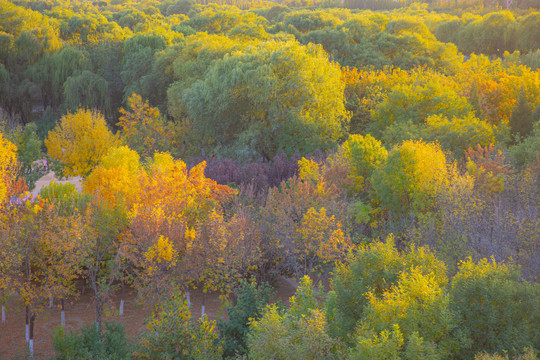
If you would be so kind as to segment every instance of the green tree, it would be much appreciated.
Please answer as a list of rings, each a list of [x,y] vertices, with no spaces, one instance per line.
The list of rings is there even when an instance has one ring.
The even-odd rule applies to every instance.
[[[161,359],[198,360],[211,360],[221,358],[223,353],[222,347],[214,330],[216,323],[205,318],[194,323],[187,303],[179,294],[175,294],[158,308],[148,322],[147,329],[143,335],[133,357],[135,359]]]
[[[444,263],[437,259],[428,249],[412,247],[404,253],[398,253],[392,235],[383,242],[378,241],[371,244],[360,247],[356,254],[350,256],[348,263],[337,266],[332,284],[332,290],[328,295],[326,308],[329,330],[331,335],[341,339],[351,345],[355,344],[355,329],[366,315],[370,299],[383,299],[385,293],[391,291],[398,283],[402,273],[408,273],[415,267],[421,274],[433,277],[434,286],[443,287],[447,284],[446,269]]]
[[[86,70],[78,74],[69,77],[65,82],[63,88],[65,103],[66,108],[70,111],[75,111],[80,108],[94,108],[105,114],[111,114],[109,91],[109,86],[107,81],[100,76],[90,71]]]
[[[306,275],[301,281],[295,294],[290,300],[290,308],[283,312],[275,305],[268,306],[265,314],[260,320],[251,322],[248,339],[249,353],[249,358],[256,360],[282,360],[294,358],[303,360],[312,359],[336,359],[341,358],[337,352],[337,342],[329,336],[325,330],[326,322],[310,278]]]
[[[350,165],[350,171],[355,182],[355,186],[357,190],[364,190],[370,185],[369,182],[374,171],[383,166],[388,155],[387,150],[382,146],[381,142],[374,138],[369,133],[365,137],[361,135],[351,135],[343,145],[343,149],[344,155],[347,159]]]
[[[519,97],[510,117],[509,122],[511,133],[514,137],[514,142],[519,141],[516,139],[523,139],[527,137],[531,133],[533,129],[533,125],[535,121],[533,114],[533,110],[530,106],[528,102],[527,96],[523,87],[522,87],[520,91]]]
[[[184,91],[182,99],[196,129],[202,136],[217,144],[216,151],[233,151],[245,154],[249,157],[262,156],[266,159],[271,159],[280,149],[290,154],[297,150],[304,153],[318,149],[328,149],[334,147],[336,143],[344,134],[344,128],[349,118],[343,103],[343,86],[339,69],[327,61],[326,53],[318,46],[309,46],[305,47],[293,41],[287,42],[266,42],[256,47],[250,47],[215,63],[203,80],[195,83],[191,88]],[[169,97],[180,95],[169,92]]]
[[[384,166],[373,174],[372,183],[379,199],[382,209],[388,211],[391,216],[397,217],[409,211],[420,212],[428,210],[438,189],[447,181],[447,167],[446,158],[438,144],[425,143],[421,141],[406,141],[396,147],[389,153],[388,158]]]
[[[450,297],[450,307],[458,316],[458,322],[460,329],[469,340],[469,344],[460,351],[455,353],[455,357],[459,359],[472,359],[475,354],[481,351],[485,351],[489,353],[504,352],[516,353],[529,346],[537,349],[540,345],[540,341],[537,324],[540,323],[540,285],[521,281],[519,271],[511,266],[491,260],[483,259],[475,263],[470,258],[461,263],[458,272],[453,278],[449,293]]]
[[[250,322],[259,320],[262,315],[264,309],[274,295],[272,289],[267,283],[259,287],[255,281],[249,282],[243,281],[240,288],[236,294],[236,305],[227,308],[228,321],[220,319],[217,326],[223,344],[224,354],[225,357],[233,357],[246,355],[248,350],[247,345],[247,338]]]

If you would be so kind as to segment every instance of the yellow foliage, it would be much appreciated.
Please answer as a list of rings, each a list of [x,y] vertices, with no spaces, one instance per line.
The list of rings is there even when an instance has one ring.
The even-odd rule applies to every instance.
[[[0,133],[0,204],[2,204],[8,193],[8,188],[11,178],[15,172],[15,168],[17,161],[17,150],[16,146],[9,141],[3,137],[2,133]]]
[[[107,200],[112,203],[119,201],[123,201],[129,206],[135,203],[140,191],[139,175],[140,170],[139,155],[134,151],[125,146],[120,147],[111,149],[107,155],[102,159],[101,164],[97,166],[83,183],[83,190],[87,193],[95,195]]]
[[[176,263],[177,251],[175,250],[173,245],[168,238],[161,235],[158,239],[157,242],[150,246],[144,254],[144,257],[148,264],[165,264],[166,268],[173,267]],[[148,265],[147,270],[151,276],[154,271],[154,267],[152,265]]]
[[[65,167],[64,174],[68,176],[87,176],[111,149],[119,144],[117,136],[113,135],[108,128],[104,117],[96,111],[80,109],[74,114],[68,113],[62,117],[59,124],[50,132],[45,140],[49,155],[53,158],[63,163]]]

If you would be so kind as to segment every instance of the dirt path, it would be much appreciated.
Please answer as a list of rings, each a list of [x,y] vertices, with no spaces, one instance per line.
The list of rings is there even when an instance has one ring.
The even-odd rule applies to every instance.
[[[80,193],[82,189],[82,179],[79,177],[74,177],[68,178],[64,180],[60,180],[56,177],[54,172],[51,171],[36,181],[35,187],[32,192],[33,195],[37,195],[42,188],[49,185],[53,181],[57,183],[73,183],[76,187]]]
[[[6,323],[0,323],[0,360],[24,359],[23,355],[27,350],[27,344],[25,340],[25,315],[23,306],[12,302],[8,307]],[[60,309],[56,303],[53,308],[47,308],[41,313],[36,316],[34,339],[35,360],[47,359],[55,355],[52,343],[52,338],[56,327],[60,326]],[[124,310],[124,316],[112,315],[106,316],[105,320],[113,320],[123,324],[130,339],[136,339],[145,329],[145,320],[151,315],[154,305],[140,305],[135,290],[126,291]],[[75,302],[65,302],[66,324],[66,329],[78,329],[83,325],[95,322],[95,311],[91,291],[86,290],[85,294],[80,296]],[[277,293],[277,298],[281,298],[285,302],[295,293],[295,282],[282,278],[278,278],[275,285]],[[207,294],[205,310],[209,319],[214,319],[223,314],[224,310],[220,308],[219,294]],[[195,319],[201,316],[202,291],[191,291],[192,315]],[[121,300],[119,296],[114,296],[113,301],[116,313]]]

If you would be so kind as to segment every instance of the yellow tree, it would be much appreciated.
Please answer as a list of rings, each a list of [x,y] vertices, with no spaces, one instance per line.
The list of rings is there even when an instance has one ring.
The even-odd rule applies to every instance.
[[[48,134],[48,138],[45,141],[49,155],[55,160],[59,161],[63,166],[64,175],[71,176],[87,176],[109,151],[110,149],[119,145],[118,139],[108,128],[104,117],[96,111],[80,109],[75,113],[69,113],[62,117],[59,124]]]
[[[182,286],[197,282],[201,277],[200,266],[192,259],[186,258],[189,249],[196,241],[200,241],[202,234],[208,230],[207,221],[212,211],[218,208],[219,202],[232,194],[233,190],[226,186],[220,185],[204,176],[205,161],[189,170],[183,161],[173,159],[171,155],[166,153],[155,153],[153,161],[148,172],[141,175],[140,194],[130,213],[130,228],[125,241],[130,244],[127,255],[137,270],[136,285],[150,294],[161,295],[171,289],[171,280],[176,278],[177,285]],[[170,260],[168,254],[172,254]]]
[[[17,157],[16,146],[6,139],[4,138],[2,133],[0,133],[0,209],[6,198],[8,191],[9,184],[13,181],[13,177],[15,173],[15,168],[17,161]]]
[[[118,125],[122,128],[122,137],[130,147],[139,153],[144,158],[150,157],[157,151],[170,151],[172,146],[174,131],[173,126],[166,121],[160,114],[159,109],[150,107],[147,100],[144,103],[140,95],[134,94],[128,100],[129,109],[120,109],[121,114]]]
[[[83,189],[85,193],[92,194],[111,203],[120,204],[124,204],[129,207],[134,204],[139,193],[140,187],[139,177],[140,173],[140,165],[138,153],[125,146],[112,148],[85,180],[83,184]]]
[[[30,352],[33,353],[33,329],[36,316],[51,297],[63,298],[74,293],[74,280],[82,272],[81,262],[85,239],[82,235],[78,217],[61,217],[55,208],[39,198],[33,202],[28,200],[22,205],[14,205],[7,215],[6,225],[0,229],[0,266],[0,274],[2,279],[2,285],[16,291],[20,300],[26,306],[27,339],[30,343]]]

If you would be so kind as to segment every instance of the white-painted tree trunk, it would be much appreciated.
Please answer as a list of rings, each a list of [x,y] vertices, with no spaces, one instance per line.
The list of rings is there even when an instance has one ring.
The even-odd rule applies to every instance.
[[[29,342],[30,338],[29,337],[30,328],[29,324],[26,324],[26,337],[25,335],[26,342]]]
[[[49,298],[49,308],[52,308],[53,306],[53,298],[51,295]]]
[[[34,351],[34,339],[30,339],[29,342],[29,349],[30,357],[32,357],[33,359]]]
[[[189,309],[191,307],[190,294],[188,290],[187,293],[187,303]]]
[[[61,312],[61,326],[64,327],[65,325],[65,312],[63,309]]]
[[[202,320],[205,314],[205,305],[202,305],[201,317],[201,321]]]
[[[120,316],[123,315],[124,311],[124,300],[122,299],[120,303],[119,314]]]
[[[6,316],[5,307],[6,306],[2,305],[2,323],[5,323],[6,321]]]

